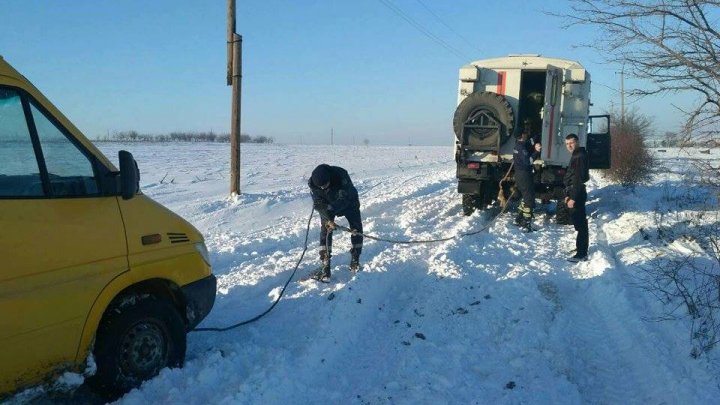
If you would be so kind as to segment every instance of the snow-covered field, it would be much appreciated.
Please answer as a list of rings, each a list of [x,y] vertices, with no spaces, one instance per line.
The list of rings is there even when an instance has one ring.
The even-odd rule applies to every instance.
[[[692,359],[689,318],[655,322],[668,308],[637,284],[654,246],[653,221],[656,212],[672,210],[674,194],[687,189],[694,156],[720,164],[720,150],[704,156],[672,150],[656,154],[659,164],[651,183],[629,190],[609,183],[594,172],[589,184],[590,261],[574,265],[565,260],[575,245],[573,227],[559,226],[542,209],[536,220],[538,231],[525,235],[512,225],[512,215],[503,215],[484,233],[447,242],[426,245],[400,246],[366,239],[362,258],[363,270],[351,278],[348,234],[335,234],[333,280],[329,285],[305,280],[291,283],[277,308],[258,322],[223,333],[191,333],[185,368],[168,370],[118,401],[123,404],[325,404],[443,404],[539,403],[546,404],[711,404],[720,398],[719,355],[716,350]],[[311,203],[306,182],[314,166],[323,162],[347,168],[360,192],[365,233],[399,239],[421,239],[450,236],[482,227],[498,210],[463,217],[456,185],[451,147],[387,147],[243,145],[241,197],[228,198],[229,149],[227,144],[103,144],[99,147],[115,161],[119,148],[131,150],[140,166],[142,191],[194,223],[204,233],[219,284],[215,308],[200,327],[223,326],[250,318],[270,306],[301,253]],[[317,266],[318,220],[312,220],[311,247],[295,278],[304,276]],[[701,197],[684,210],[718,210],[717,197],[697,188]]]

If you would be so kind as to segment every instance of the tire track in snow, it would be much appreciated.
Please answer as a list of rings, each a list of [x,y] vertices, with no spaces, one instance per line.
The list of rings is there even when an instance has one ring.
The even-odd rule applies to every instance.
[[[297,218],[293,224],[293,229],[288,229],[282,225],[266,228],[260,235],[237,233],[222,233],[209,236],[207,241],[215,260],[216,266],[215,271],[219,276],[219,289],[226,292],[234,286],[257,284],[260,288],[264,279],[289,271],[302,250],[306,220]],[[371,198],[362,208],[365,231],[371,233],[376,224],[373,212],[383,212],[385,217],[397,217],[397,201],[408,199],[408,195],[422,195],[443,187],[443,182],[438,182],[439,175],[414,175],[411,181],[403,181],[406,176],[402,176],[398,179],[393,178],[389,183],[399,182],[401,186],[395,188],[395,192],[386,196],[391,199],[380,200]],[[307,263],[316,260],[313,256],[317,250],[318,220],[314,219],[311,224],[310,238],[308,244]],[[336,254],[350,249],[349,236],[343,232],[336,232],[333,245]],[[240,252],[244,246],[253,246],[250,254]],[[301,267],[305,273],[315,265],[306,264]],[[367,240],[365,257],[367,257],[367,248],[373,241]],[[339,222],[343,223],[345,219],[339,218]],[[387,210],[393,210],[389,215]]]
[[[595,240],[591,242],[590,261],[568,267],[572,274],[591,276],[571,283],[563,283],[563,305],[565,309],[560,321],[553,328],[553,336],[556,341],[559,367],[565,369],[570,381],[577,385],[585,403],[679,403],[694,396],[679,380],[677,373],[673,369],[673,364],[662,361],[654,346],[656,339],[639,316],[644,310],[634,306],[627,296],[627,288],[620,272],[624,270],[607,241],[607,235],[597,220],[590,218],[590,231]],[[601,200],[594,210],[617,212],[617,202]],[[598,187],[593,179],[590,183],[592,189]],[[593,245],[597,251],[593,253]]]
[[[369,330],[373,331],[386,328],[393,320],[380,309],[387,306],[398,306],[395,300],[402,295],[406,284],[417,284],[415,280],[427,277],[423,269],[423,257],[428,255],[426,247],[401,247],[374,242],[365,248],[372,251],[363,254],[372,258],[351,284],[341,286],[332,305],[324,306],[328,310],[324,314],[314,321],[321,337],[318,342],[311,342],[309,347],[303,349],[303,354],[299,360],[301,370],[300,375],[312,375],[314,380],[334,380],[338,384],[336,393],[345,392],[352,392],[352,375],[367,375],[368,371],[361,369],[390,356],[396,356],[398,350],[402,350],[401,337],[390,339],[383,335],[363,342],[354,338],[363,335],[362,331]],[[396,215],[389,215],[383,218],[373,218],[373,227],[382,230],[397,227]],[[420,196],[421,201],[436,200],[447,201],[447,187],[440,187],[438,191],[427,189],[429,194]],[[348,357],[355,359],[354,364],[359,364],[360,369],[351,369],[346,372],[342,371],[346,366]],[[393,203],[392,207],[396,214],[407,208]],[[319,288],[326,293],[338,287],[333,285]],[[364,393],[364,395],[376,396],[375,400],[384,399],[377,393]],[[454,220],[447,220],[459,228],[463,226]],[[362,347],[372,349],[374,353],[363,352]],[[318,368],[330,370],[326,372],[310,371]],[[317,364],[317,358],[323,358],[322,366]],[[355,299],[361,299],[362,303],[353,305]],[[413,363],[413,359],[405,359],[405,364]],[[327,352],[334,353],[332,357],[328,356]]]

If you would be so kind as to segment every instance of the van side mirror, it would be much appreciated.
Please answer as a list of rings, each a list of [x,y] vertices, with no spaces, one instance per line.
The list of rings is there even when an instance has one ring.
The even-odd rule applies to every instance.
[[[121,194],[123,199],[128,200],[134,197],[139,190],[139,182],[140,178],[139,171],[137,164],[131,153],[122,149],[119,153],[120,174]]]

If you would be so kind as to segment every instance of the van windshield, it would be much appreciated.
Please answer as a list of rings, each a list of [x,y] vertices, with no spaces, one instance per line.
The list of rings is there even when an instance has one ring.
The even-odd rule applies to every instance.
[[[14,89],[0,88],[0,163],[0,197],[9,197],[14,198],[43,196],[43,191],[41,177],[36,157],[31,140],[30,134],[24,113],[20,96]]]

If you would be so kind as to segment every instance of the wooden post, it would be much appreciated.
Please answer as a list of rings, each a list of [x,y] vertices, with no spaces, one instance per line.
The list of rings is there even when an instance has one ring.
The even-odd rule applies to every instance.
[[[232,90],[231,147],[231,193],[240,194],[240,171],[241,149],[240,135],[241,131],[241,99],[242,59],[242,37],[237,34],[233,34],[233,49]]]
[[[228,0],[228,4],[227,37],[227,84],[228,86],[232,85],[233,59],[233,37],[235,33],[236,27],[235,0]]]
[[[625,107],[624,85],[624,63],[620,74],[621,80],[621,124],[624,131]]]
[[[241,147],[240,143],[241,119],[241,87],[242,65],[242,37],[236,33],[236,13],[235,0],[228,0],[227,41],[227,84],[232,86],[231,113],[231,137],[230,188],[231,194],[240,194],[240,169]]]

